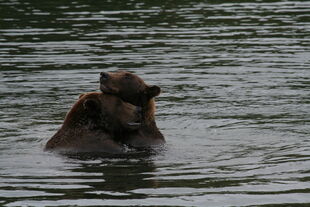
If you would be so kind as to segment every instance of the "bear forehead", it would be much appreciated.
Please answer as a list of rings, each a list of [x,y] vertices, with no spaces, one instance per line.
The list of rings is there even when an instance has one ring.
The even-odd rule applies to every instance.
[[[110,74],[111,76],[117,78],[115,77],[122,78],[129,78],[137,80],[139,80],[139,82],[144,83],[143,79],[142,79],[138,76],[132,73],[125,71],[118,71],[114,72],[109,72],[109,76]]]

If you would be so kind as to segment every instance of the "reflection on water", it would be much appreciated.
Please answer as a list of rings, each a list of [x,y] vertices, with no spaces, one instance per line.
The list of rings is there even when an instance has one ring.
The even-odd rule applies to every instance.
[[[309,167],[310,69],[310,3],[306,1],[251,1],[247,0],[231,1],[131,1],[127,2],[107,1],[59,1],[7,0],[0,3],[0,206],[232,206],[256,206],[263,205],[274,206],[307,206],[310,202]],[[60,126],[67,111],[81,93],[98,90],[99,72],[112,70],[125,69],[142,76],[147,83],[161,85],[163,92],[157,99],[157,122],[167,140],[167,147],[151,154],[131,152],[126,157],[106,157],[90,155],[66,156],[42,152],[43,146]]]

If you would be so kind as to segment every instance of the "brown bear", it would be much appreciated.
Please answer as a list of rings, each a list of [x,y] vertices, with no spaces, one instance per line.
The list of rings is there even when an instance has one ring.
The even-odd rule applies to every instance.
[[[147,147],[151,146],[165,143],[164,137],[157,127],[155,120],[155,104],[154,97],[159,95],[161,91],[160,87],[156,86],[150,86],[145,83],[141,78],[136,75],[129,72],[123,71],[118,71],[116,72],[104,72],[100,73],[100,89],[102,92],[115,95],[119,97],[124,101],[142,108],[142,121],[141,126],[138,131],[133,132],[127,134],[127,136],[123,138],[124,143],[128,144],[134,147]]]
[[[95,92],[82,94],[77,102],[73,106],[66,116],[62,126],[52,138],[47,143],[45,147],[46,150],[53,150],[69,152],[96,152],[119,153],[123,153],[123,148],[115,140],[116,135],[125,131],[137,130],[140,126],[141,112],[141,108],[125,102],[116,96]]]

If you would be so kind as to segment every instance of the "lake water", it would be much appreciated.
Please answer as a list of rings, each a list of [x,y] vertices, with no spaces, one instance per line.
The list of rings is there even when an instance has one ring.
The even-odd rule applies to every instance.
[[[68,1],[0,0],[0,202],[1,206],[216,206],[310,206],[310,1],[229,0],[191,1],[180,0],[162,1],[84,1],[80,0]],[[163,92],[157,99],[157,123],[167,140],[165,148],[151,154],[132,152],[122,157],[112,157],[81,155],[67,156],[43,152],[43,146],[61,125],[66,113],[82,92],[99,91],[99,73],[103,71],[113,71],[123,68],[142,77],[147,83],[159,85]]]

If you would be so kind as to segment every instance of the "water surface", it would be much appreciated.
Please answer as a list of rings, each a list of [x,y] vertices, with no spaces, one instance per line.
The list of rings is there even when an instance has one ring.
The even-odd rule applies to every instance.
[[[0,2],[0,206],[205,206],[308,206],[310,202],[310,126],[310,5],[308,1],[251,0],[169,1],[60,1],[9,0]],[[156,153],[131,153],[122,157],[109,157],[84,155],[66,156],[43,152],[43,146],[60,126],[66,113],[82,92],[98,91],[99,72],[124,69],[139,75],[149,84],[159,85],[163,92],[157,99],[157,124],[167,139],[167,146]]]

